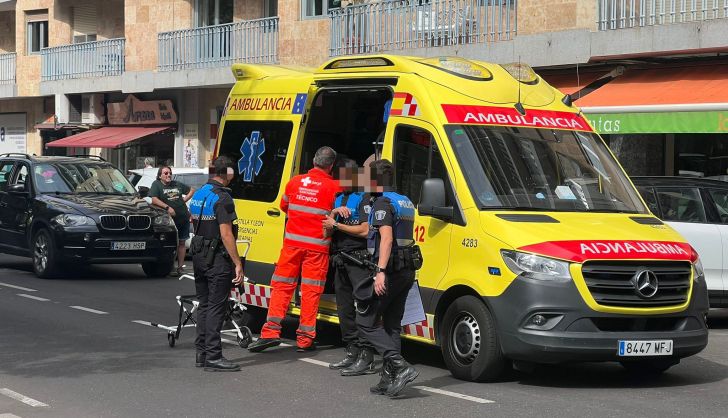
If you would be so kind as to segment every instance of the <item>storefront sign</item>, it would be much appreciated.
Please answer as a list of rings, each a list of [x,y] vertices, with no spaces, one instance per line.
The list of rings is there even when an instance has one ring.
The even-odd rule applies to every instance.
[[[14,113],[12,114],[0,114],[0,154],[5,153],[26,153],[26,113]]]
[[[442,104],[448,122],[462,124],[478,124],[508,126],[522,126],[538,128],[574,130],[591,130],[583,117],[578,114],[567,112],[539,110],[528,109],[525,115],[521,115],[515,108]]]
[[[674,112],[652,113],[619,113],[607,114],[595,113],[586,115],[596,132],[603,134],[664,133],[728,133],[728,111],[708,111],[704,112]]]
[[[177,123],[177,115],[175,111],[171,100],[141,101],[132,95],[128,95],[126,101],[119,103],[108,103],[108,117],[110,125],[143,125],[148,124],[152,125],[169,124],[173,124]]]

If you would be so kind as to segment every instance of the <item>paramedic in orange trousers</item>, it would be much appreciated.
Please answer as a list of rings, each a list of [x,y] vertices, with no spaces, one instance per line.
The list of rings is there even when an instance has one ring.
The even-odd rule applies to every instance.
[[[319,301],[324,289],[329,263],[329,246],[332,238],[324,236],[322,222],[333,208],[340,184],[332,178],[331,173],[337,154],[331,147],[321,147],[316,151],[313,161],[314,167],[305,174],[293,177],[288,183],[279,206],[287,215],[283,246],[271,280],[272,292],[268,310],[267,321],[262,329],[260,338],[247,348],[252,352],[258,352],[280,344],[281,323],[286,314],[300,276],[301,282],[301,311],[297,336],[298,351],[307,351],[315,348],[313,341],[316,335],[316,316],[318,312]]]

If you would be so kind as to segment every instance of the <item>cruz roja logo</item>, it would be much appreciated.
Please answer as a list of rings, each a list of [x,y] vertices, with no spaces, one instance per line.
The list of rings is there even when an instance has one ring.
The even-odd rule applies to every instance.
[[[239,160],[238,163],[239,174],[242,175],[245,182],[251,182],[253,179],[253,174],[258,175],[262,167],[263,163],[262,156],[265,151],[265,139],[260,137],[260,131],[253,131],[250,136],[250,138],[245,138],[240,149],[242,156]]]

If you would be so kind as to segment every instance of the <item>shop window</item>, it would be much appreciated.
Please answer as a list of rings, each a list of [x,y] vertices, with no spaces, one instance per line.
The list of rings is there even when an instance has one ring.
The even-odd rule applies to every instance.
[[[28,54],[32,54],[39,53],[42,48],[48,47],[48,15],[47,10],[26,12],[26,49]]]
[[[224,155],[233,159],[237,166],[236,175],[230,186],[234,198],[239,199],[267,202],[274,202],[278,195],[292,131],[294,125],[290,122],[227,121],[225,125],[220,143],[219,155]]]
[[[328,16],[328,11],[334,9],[339,8],[341,4],[341,0],[302,0],[302,5],[303,17],[306,18],[325,17]]]
[[[0,163],[0,192],[6,191],[9,180],[10,174],[14,165],[13,161],[4,161]]]
[[[662,219],[666,221],[670,221],[700,223],[706,223],[706,216],[704,208],[698,188],[658,188],[656,191],[660,207],[662,210]]]
[[[427,178],[441,178],[446,184],[446,205],[453,205],[454,197],[443,158],[432,135],[427,131],[419,128],[403,125],[398,125],[395,131],[394,138],[394,151],[395,179],[396,191],[409,197],[415,204],[419,203],[422,184]]]
[[[709,193],[715,205],[716,211],[718,212],[720,219],[720,223],[728,224],[728,191],[722,190],[708,190],[708,194]]]
[[[657,217],[661,217],[656,197],[653,189],[648,187],[637,187],[637,189],[647,204],[650,211]]]

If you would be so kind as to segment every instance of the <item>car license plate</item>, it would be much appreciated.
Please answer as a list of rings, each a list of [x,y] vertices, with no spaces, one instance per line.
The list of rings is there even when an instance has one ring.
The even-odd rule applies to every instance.
[[[673,351],[673,340],[618,340],[618,356],[653,356],[672,355]]]
[[[111,250],[144,250],[146,247],[146,242],[112,242]]]

